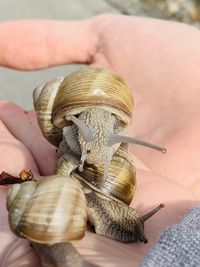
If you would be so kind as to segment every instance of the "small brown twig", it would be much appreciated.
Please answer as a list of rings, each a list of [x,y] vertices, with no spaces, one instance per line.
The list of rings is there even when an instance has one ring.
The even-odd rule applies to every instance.
[[[27,181],[31,181],[34,180],[34,177],[31,170],[29,171],[23,170],[19,173],[19,177],[13,176],[10,174],[4,171],[0,174],[0,185],[6,185],[18,183],[22,183]]]

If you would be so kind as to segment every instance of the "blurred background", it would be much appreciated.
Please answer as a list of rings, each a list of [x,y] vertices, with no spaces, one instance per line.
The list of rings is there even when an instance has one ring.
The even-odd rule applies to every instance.
[[[200,28],[200,0],[72,0],[47,0],[43,1],[39,0],[16,0],[0,0],[0,21],[25,19],[34,18],[64,20],[72,20],[85,18],[104,13],[121,13],[121,14],[141,16],[160,18],[179,21],[193,25],[195,27]],[[0,67],[0,99],[6,99],[12,101],[26,109],[32,108],[32,90],[38,85],[54,78],[54,77],[66,74],[76,69],[80,68],[80,65],[72,65],[68,66],[65,66],[53,68],[45,70],[26,72],[11,70]]]

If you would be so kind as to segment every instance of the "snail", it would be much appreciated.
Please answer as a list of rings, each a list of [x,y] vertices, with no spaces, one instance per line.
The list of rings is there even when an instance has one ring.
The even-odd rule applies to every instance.
[[[157,212],[157,211],[163,207],[163,203],[148,213],[142,216],[134,209],[129,206],[133,198],[136,187],[136,172],[131,155],[127,152],[127,147],[120,146],[114,155],[111,161],[109,171],[105,181],[104,177],[103,167],[96,168],[92,165],[86,163],[82,172],[76,168],[78,163],[78,158],[69,150],[58,159],[55,169],[55,173],[65,176],[70,169],[71,173],[70,176],[80,181],[83,190],[85,194],[87,205],[87,211],[89,224],[93,227],[96,233],[124,243],[134,242],[138,240],[147,244],[148,241],[144,233],[144,222]]]
[[[34,101],[34,105],[38,119],[39,125],[43,134],[48,141],[54,145],[59,146],[63,141],[75,153],[80,156],[79,169],[83,171],[83,166],[85,161],[96,166],[104,166],[104,179],[107,175],[110,162],[120,143],[135,143],[151,147],[166,153],[164,148],[121,134],[124,128],[130,124],[132,118],[133,100],[131,91],[120,76],[111,70],[96,68],[98,69],[89,68],[77,71],[65,77],[60,77],[50,82],[35,89],[33,95]]]
[[[45,255],[53,254],[52,251],[65,250],[64,244],[83,237],[87,220],[96,233],[121,242],[134,242],[138,240],[145,243],[148,241],[144,233],[144,222],[163,207],[163,203],[142,217],[137,211],[129,206],[132,200],[136,187],[136,171],[126,143],[134,143],[154,148],[165,153],[167,149],[124,135],[123,131],[131,121],[133,104],[131,91],[120,76],[111,70],[103,69],[92,69],[88,68],[75,72],[65,77],[60,77],[34,90],[34,104],[40,128],[45,138],[52,144],[58,147],[58,157],[53,175],[45,178],[39,182],[29,181],[12,188],[8,196],[7,203],[11,228],[18,236],[25,237],[32,241],[35,248],[43,259]],[[81,259],[82,265],[65,265],[68,266],[89,266]],[[68,229],[68,223],[71,219],[72,223]],[[57,264],[45,266],[63,266]],[[80,218],[76,217],[80,212]],[[72,255],[78,255],[76,251]],[[80,255],[74,257],[80,259]],[[80,207],[75,207],[80,203]]]
[[[95,267],[95,265],[86,262],[69,242],[80,239],[84,236],[86,227],[87,218],[85,197],[80,185],[76,180],[69,176],[54,175],[45,177],[40,181],[26,181],[19,184],[14,184],[12,188],[10,188],[7,198],[7,208],[9,212],[9,222],[11,229],[17,236],[26,238],[30,240],[32,245],[41,257],[42,262],[42,266],[91,266]]]

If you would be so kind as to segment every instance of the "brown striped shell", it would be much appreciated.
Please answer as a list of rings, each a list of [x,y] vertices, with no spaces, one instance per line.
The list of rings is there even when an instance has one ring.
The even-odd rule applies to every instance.
[[[79,114],[88,108],[97,107],[101,107],[116,115],[120,125],[123,128],[130,124],[132,116],[133,102],[131,91],[120,76],[111,70],[99,68],[87,68],[72,73],[65,77],[58,78],[50,82],[43,86],[36,88],[34,92],[34,105],[37,115],[40,127],[45,137],[54,145],[59,146],[62,139],[62,133],[61,129],[65,126],[72,123],[64,119],[67,116]]]
[[[9,221],[12,231],[19,236],[28,238],[30,240],[38,243],[53,244],[60,242],[67,242],[79,239],[83,237],[85,233],[86,224],[87,220],[85,195],[84,194],[79,183],[74,179],[70,177],[66,177],[59,175],[54,175],[43,178],[40,182],[30,181],[19,184],[15,184],[11,189],[7,198],[7,208],[9,212]]]
[[[74,169],[71,175],[75,178],[79,180],[84,186],[88,186],[93,189],[111,198],[113,198],[117,201],[121,201],[129,205],[132,200],[136,187],[136,171],[133,162],[132,158],[127,149],[122,146],[121,145],[115,153],[111,161],[107,177],[104,180],[104,172],[103,168],[99,167],[97,168],[92,165],[85,164],[83,171],[81,172],[76,169],[78,159],[75,159],[74,155],[70,154],[70,153],[62,155],[57,161],[56,169],[56,173],[63,175],[67,174],[69,169]]]

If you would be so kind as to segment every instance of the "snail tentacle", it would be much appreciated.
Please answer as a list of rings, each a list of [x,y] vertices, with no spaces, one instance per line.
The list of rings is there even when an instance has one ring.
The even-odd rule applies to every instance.
[[[78,141],[78,129],[76,125],[74,123],[73,125],[67,126],[66,125],[63,129],[63,136],[67,144],[72,151],[78,155],[81,155],[81,150],[80,145]]]
[[[150,143],[145,141],[134,138],[129,136],[116,134],[110,134],[108,138],[108,146],[111,146],[117,143],[130,143],[139,145],[151,148],[159,151],[163,153],[165,153],[167,152],[166,148]]]
[[[83,171],[83,167],[84,163],[88,157],[88,155],[89,153],[83,151],[80,159],[79,166],[79,171],[83,172],[81,171]]]
[[[73,121],[75,125],[76,125],[83,136],[86,142],[90,142],[95,140],[95,137],[91,129],[88,128],[84,122],[78,119],[74,116],[69,116],[71,117],[66,117],[67,120],[69,120]]]
[[[164,208],[164,204],[161,204],[159,205],[155,208],[146,214],[142,216],[142,218],[144,222],[150,218],[161,209]]]

